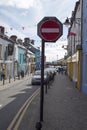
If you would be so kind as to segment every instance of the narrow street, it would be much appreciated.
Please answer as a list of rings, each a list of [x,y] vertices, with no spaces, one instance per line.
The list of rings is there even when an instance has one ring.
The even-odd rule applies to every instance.
[[[24,104],[27,105],[27,102],[30,101],[31,94],[32,96],[33,94],[39,87],[40,86],[31,86],[30,82],[31,81],[27,79],[26,81],[25,79],[23,83],[23,80],[21,84],[21,82],[15,85],[14,83],[12,86],[0,91],[0,130],[6,130],[10,124],[11,122],[18,113],[20,111],[18,110],[23,111],[19,109],[21,109],[23,108],[23,109],[27,106],[24,106]]]
[[[57,73],[54,80],[51,84],[50,82],[50,87],[47,92],[47,93],[48,94],[44,93],[44,104],[43,119],[42,126],[41,130],[54,130],[52,129],[59,130],[87,130],[87,112],[86,114],[87,106],[87,95],[84,94],[75,88],[75,84],[72,82],[70,80],[67,75],[63,74],[60,73],[60,74]],[[0,105],[3,101],[2,108],[0,108],[0,130],[12,130],[10,129],[19,130],[26,130],[30,129],[32,130],[36,130],[36,123],[39,122],[40,114],[40,96],[39,91],[40,93],[39,87],[41,86],[32,86],[30,85],[28,80],[25,80],[23,83],[7,89],[0,91]]]

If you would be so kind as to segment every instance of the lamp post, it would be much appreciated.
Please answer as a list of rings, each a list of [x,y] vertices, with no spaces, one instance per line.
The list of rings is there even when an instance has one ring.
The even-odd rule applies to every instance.
[[[67,17],[65,20],[65,22],[63,24],[67,27],[69,27],[71,25],[70,18]]]
[[[75,52],[75,42],[77,42],[75,41],[75,38],[77,34],[78,37],[77,38],[78,39],[78,43],[80,41],[81,36],[79,37],[80,29],[81,29],[81,18],[75,18],[75,17],[68,18],[68,16],[65,21],[64,24],[66,27],[69,27],[69,31],[68,32],[69,34],[68,35],[71,36],[71,44],[72,44],[72,42],[74,42],[74,52]],[[76,25],[79,25],[77,26],[78,33],[76,34],[75,30],[74,32],[70,31],[70,29],[72,29],[72,26],[74,24],[74,27],[76,31],[75,23]],[[74,37],[74,41],[72,41],[72,36]],[[72,54],[72,45],[71,45],[71,54]],[[69,31],[70,31],[70,32]]]
[[[63,24],[68,27],[73,23],[80,25],[82,24],[80,22],[81,18],[68,18],[68,16]]]
[[[58,63],[58,54],[57,56],[57,65]]]

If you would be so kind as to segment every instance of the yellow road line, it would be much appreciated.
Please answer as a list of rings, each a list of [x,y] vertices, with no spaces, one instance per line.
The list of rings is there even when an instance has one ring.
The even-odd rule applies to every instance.
[[[39,93],[40,92],[40,88],[34,92],[31,97],[28,98],[24,104],[20,109],[12,121],[8,128],[7,128],[7,130],[12,130],[12,128],[14,125],[15,124],[15,126],[13,130],[17,130],[23,118],[23,117],[28,107],[28,108],[31,102],[33,101],[33,100]],[[16,120],[17,120],[17,123],[16,123]],[[17,119],[18,119],[18,120]]]

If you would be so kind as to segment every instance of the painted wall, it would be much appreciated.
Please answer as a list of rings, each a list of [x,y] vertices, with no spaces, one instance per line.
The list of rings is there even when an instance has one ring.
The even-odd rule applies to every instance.
[[[81,91],[87,94],[87,0],[83,0],[82,3],[83,1],[82,6],[83,4],[82,9],[82,63],[81,61],[82,65],[81,78]]]
[[[36,50],[35,52],[36,62],[36,70],[42,69],[41,68],[41,61],[40,54],[40,50]]]
[[[27,53],[26,49],[19,47],[18,48],[18,73],[22,72],[20,71],[23,70],[26,75],[27,72],[27,68],[26,57],[26,53]]]

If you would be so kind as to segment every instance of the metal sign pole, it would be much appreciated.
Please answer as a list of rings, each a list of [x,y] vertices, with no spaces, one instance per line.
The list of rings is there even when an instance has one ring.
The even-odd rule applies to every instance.
[[[44,95],[44,51],[45,43],[43,39],[42,41],[42,46],[41,59],[41,87],[40,100],[40,121],[43,121],[43,109]]]
[[[37,27],[38,25],[38,29],[37,32],[38,36],[42,39],[42,46],[41,61],[41,84],[40,99],[40,122],[37,122],[36,126],[37,130],[40,130],[42,127],[41,121],[43,121],[43,110],[44,96],[44,54],[45,42],[56,42],[58,38],[60,38],[62,36],[63,28],[62,23],[55,17],[45,17],[38,23]]]
[[[42,44],[41,57],[41,82],[40,95],[40,122],[37,122],[36,125],[36,130],[41,130],[42,126],[42,123],[41,123],[43,120],[43,110],[44,96],[44,50],[45,46],[45,42],[42,38]]]

